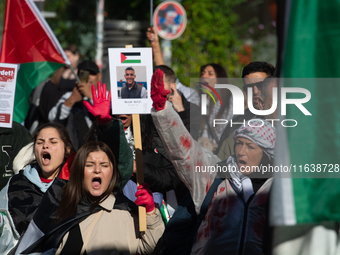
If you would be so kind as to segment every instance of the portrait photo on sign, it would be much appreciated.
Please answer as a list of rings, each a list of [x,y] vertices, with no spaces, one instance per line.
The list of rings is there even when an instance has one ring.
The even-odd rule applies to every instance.
[[[152,60],[152,50],[148,47],[143,48],[109,48],[109,60],[110,76],[111,92],[112,114],[146,114],[151,113],[152,106],[151,93],[151,78],[153,73]]]
[[[118,99],[124,99],[131,98],[135,99],[140,98],[148,98],[148,87],[146,75],[146,66],[127,66],[129,67],[121,66],[117,66],[117,93]]]

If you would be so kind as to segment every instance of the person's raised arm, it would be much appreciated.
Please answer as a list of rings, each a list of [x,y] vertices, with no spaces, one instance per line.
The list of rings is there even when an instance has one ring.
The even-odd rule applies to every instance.
[[[82,96],[78,90],[75,86],[73,90],[74,91],[65,93],[59,100],[55,106],[50,110],[48,116],[48,120],[51,122],[56,122],[64,124],[64,125],[68,118],[72,108],[76,103],[82,101],[83,97]]]
[[[78,103],[76,102],[81,102],[83,99],[83,97],[77,87],[75,86],[72,91],[72,92],[71,96],[67,99],[65,100],[64,104],[67,108],[68,107],[72,108],[74,104]]]
[[[96,119],[99,125],[105,124],[111,121],[110,110],[111,99],[111,95],[110,90],[107,97],[106,96],[106,85],[104,82],[103,87],[104,88],[101,88],[101,84],[102,83],[98,82],[97,87],[98,92],[98,96],[97,96],[96,90],[94,85],[92,83],[91,90],[92,92],[93,106],[88,102],[87,101],[83,101],[84,104],[88,110]]]
[[[184,125],[178,114],[171,105],[170,102],[166,102],[166,96],[168,91],[164,90],[163,77],[163,73],[158,69],[153,75],[151,83],[151,96],[153,100],[153,108],[151,114],[153,118],[155,126],[173,166],[174,165],[179,176],[189,190],[195,205],[196,212],[199,212],[201,205],[206,194],[206,190],[213,181],[216,174],[205,170],[210,166],[214,167],[216,163],[220,161],[217,156],[201,147],[192,137]]]
[[[88,102],[84,100],[84,104],[92,115],[95,117],[98,123],[98,140],[104,142],[109,146],[113,153],[115,157],[117,167],[121,175],[122,182],[120,188],[122,189],[131,177],[133,172],[133,156],[130,148],[126,139],[122,123],[116,119],[112,119],[110,115],[111,94],[110,91],[106,97],[106,86],[107,85],[103,84],[103,89],[99,81],[97,87],[98,92],[98,96],[93,84],[91,88],[93,101],[93,106]]]
[[[149,27],[146,34],[152,48],[153,55],[153,59],[155,64],[155,66],[161,65],[165,65],[164,59],[163,58],[158,36],[153,27]]]

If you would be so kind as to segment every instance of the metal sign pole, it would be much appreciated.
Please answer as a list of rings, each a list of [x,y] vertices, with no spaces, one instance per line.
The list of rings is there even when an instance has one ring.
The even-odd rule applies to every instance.
[[[97,4],[96,21],[96,54],[95,61],[100,70],[103,68],[103,36],[104,16],[104,6],[105,0],[97,0]]]
[[[153,0],[150,0],[150,26],[154,25],[153,24]]]
[[[172,66],[172,41],[170,40],[165,40],[164,38],[161,42],[161,46],[163,54],[163,57],[165,64],[166,65],[170,67]]]

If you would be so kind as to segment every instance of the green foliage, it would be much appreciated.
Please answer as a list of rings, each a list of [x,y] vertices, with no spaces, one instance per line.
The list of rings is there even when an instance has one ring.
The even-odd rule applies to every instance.
[[[2,40],[3,28],[5,12],[6,1],[4,0],[0,0],[0,43]]]
[[[218,63],[225,67],[229,77],[240,77],[242,66],[239,62],[238,52],[241,50],[242,42],[239,38],[236,26],[238,19],[238,15],[233,10],[234,6],[245,0],[220,0],[216,1],[194,0],[183,0],[181,3],[184,7],[187,13],[188,20],[186,30],[180,38],[172,41],[172,66],[178,77],[184,84],[189,85],[190,79],[199,77],[199,70],[200,66],[211,62]]]
[[[105,10],[107,14],[107,19],[124,20],[147,21],[149,20],[150,16],[150,1],[146,0],[135,0],[131,1],[113,0],[106,0],[105,3]]]
[[[57,18],[46,19],[62,46],[65,47],[69,44],[77,44],[84,58],[89,58],[94,59],[95,53],[95,42],[96,34],[95,36],[96,22],[96,1],[92,0],[45,0],[45,11],[53,11],[57,13]]]
[[[212,1],[202,0],[184,0],[180,2],[184,7],[187,13],[188,22],[186,30],[180,38],[172,41],[172,66],[177,75],[184,84],[189,85],[190,79],[199,77],[199,66],[212,62],[218,63],[226,68],[229,77],[240,77],[242,66],[239,60],[239,55],[242,50],[242,34],[237,26],[238,18],[238,14],[234,10],[235,6],[246,0],[216,0]],[[53,11],[57,13],[57,18],[46,19],[62,46],[65,47],[71,43],[78,45],[82,54],[87,58],[94,58],[95,54],[96,23],[95,22],[96,0],[45,0],[45,11]],[[149,1],[143,0],[124,1],[118,0],[105,0],[106,19],[113,19],[149,21],[150,13]],[[4,14],[5,0],[0,0],[0,17],[2,23]],[[154,0],[154,9],[161,2]]]

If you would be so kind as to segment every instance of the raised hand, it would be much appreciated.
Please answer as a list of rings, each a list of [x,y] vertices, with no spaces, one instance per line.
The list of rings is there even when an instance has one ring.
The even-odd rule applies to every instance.
[[[153,106],[157,112],[164,109],[167,98],[167,96],[170,92],[170,90],[165,90],[164,87],[163,73],[164,72],[159,69],[157,69],[154,73],[152,77],[151,84],[151,97],[153,101]]]
[[[152,26],[148,28],[146,35],[149,41],[152,48],[154,62],[156,66],[161,65],[165,65],[165,63],[162,54],[158,36],[153,27]]]
[[[91,86],[93,85],[89,82],[85,83],[76,83],[77,85],[77,87],[80,92],[83,96],[88,98],[91,99],[92,99],[91,90]]]
[[[148,213],[153,212],[155,208],[155,204],[153,198],[152,193],[149,188],[148,184],[145,183],[141,184],[137,187],[137,191],[134,195],[138,198],[135,200],[135,204],[138,206],[143,206],[146,208],[146,212]]]
[[[183,104],[182,99],[175,86],[172,86],[170,87],[172,94],[169,95],[168,98],[169,101],[172,102],[174,108],[176,112],[181,112],[185,110]]]
[[[101,88],[101,82],[98,81],[97,85],[98,97],[96,91],[94,84],[91,87],[93,102],[93,106],[88,102],[87,101],[83,101],[84,104],[88,110],[97,120],[98,124],[104,124],[110,121],[111,119],[110,113],[111,95],[110,90],[106,99],[106,84],[103,84],[103,88]]]
[[[151,45],[151,47],[155,46],[155,44],[159,45],[159,40],[158,36],[154,30],[153,26],[149,27],[146,34],[147,38],[149,41]]]

